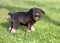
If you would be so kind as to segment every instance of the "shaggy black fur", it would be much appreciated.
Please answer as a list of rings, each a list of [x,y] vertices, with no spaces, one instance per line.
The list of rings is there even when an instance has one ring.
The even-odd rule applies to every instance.
[[[32,8],[27,12],[17,12],[13,13],[9,12],[8,15],[10,15],[10,19],[9,20],[11,24],[11,30],[10,30],[11,32],[12,28],[17,29],[17,28],[19,25],[23,25],[27,26],[27,29],[30,30],[31,30],[31,26],[37,21],[39,21],[40,18],[42,13],[44,14],[46,13],[42,10],[38,8]]]

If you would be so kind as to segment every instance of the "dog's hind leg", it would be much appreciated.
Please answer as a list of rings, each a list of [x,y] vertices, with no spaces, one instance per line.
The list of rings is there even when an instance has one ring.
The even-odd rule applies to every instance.
[[[19,25],[19,23],[17,22],[13,22],[12,26],[11,24],[11,28],[10,32],[12,33],[16,33],[16,30]]]
[[[9,27],[9,30],[10,32],[13,27],[13,22],[10,22],[10,26],[12,27]]]
[[[16,31],[13,27],[13,22],[11,22],[11,27],[9,27],[9,31],[12,33],[16,33]]]

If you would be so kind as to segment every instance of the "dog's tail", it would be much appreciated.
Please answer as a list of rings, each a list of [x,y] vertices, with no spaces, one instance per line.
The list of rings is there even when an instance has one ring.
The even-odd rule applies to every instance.
[[[10,16],[12,16],[12,13],[10,12],[7,14]]]
[[[12,13],[10,12],[8,13],[9,17],[8,19],[10,23],[11,21],[12,23]]]

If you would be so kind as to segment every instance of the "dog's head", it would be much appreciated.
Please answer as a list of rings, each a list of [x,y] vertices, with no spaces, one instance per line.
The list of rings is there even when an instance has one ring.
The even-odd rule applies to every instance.
[[[39,21],[40,18],[43,12],[44,15],[46,13],[42,10],[38,8],[31,8],[29,11],[30,15],[32,16],[35,21]]]

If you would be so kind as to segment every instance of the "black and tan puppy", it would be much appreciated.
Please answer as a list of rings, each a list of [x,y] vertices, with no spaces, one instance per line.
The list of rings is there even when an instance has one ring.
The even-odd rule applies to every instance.
[[[12,13],[8,13],[10,16],[10,21],[9,19],[11,26],[9,29],[11,33],[15,33],[17,28],[18,28],[19,25],[25,25],[27,27],[27,31],[30,32],[35,30],[33,26],[34,23],[38,21],[39,21],[40,18],[42,13],[44,14],[46,13],[42,10],[38,8],[32,8],[27,12],[18,12]]]

